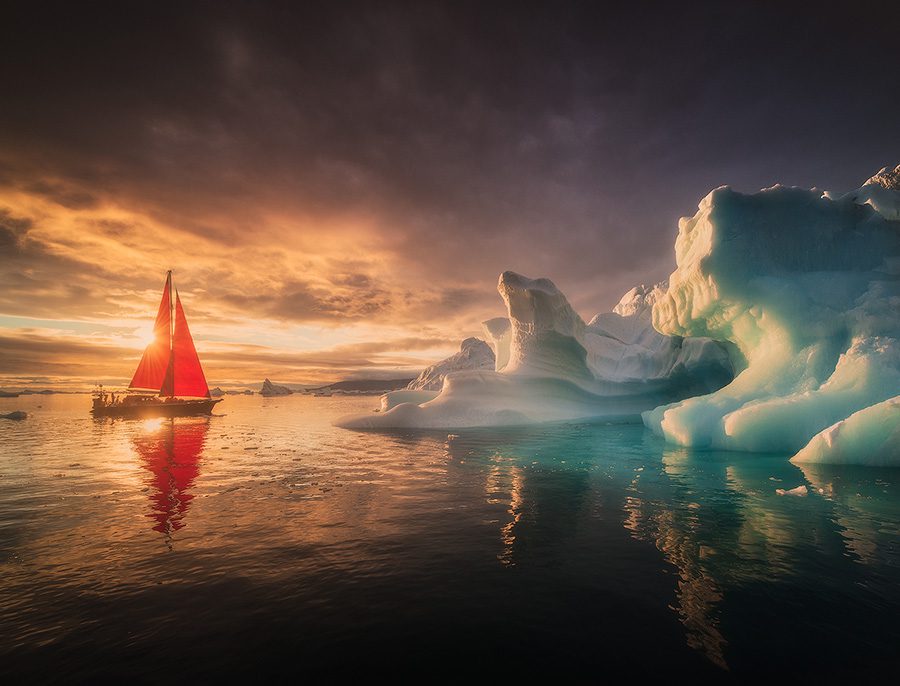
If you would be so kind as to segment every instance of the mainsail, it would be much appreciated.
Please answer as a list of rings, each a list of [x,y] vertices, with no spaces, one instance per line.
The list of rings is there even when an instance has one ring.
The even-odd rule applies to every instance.
[[[158,392],[160,396],[199,397],[210,397],[207,383],[189,330],[180,299],[176,290],[173,308],[171,272],[169,272],[154,327],[154,341],[146,348],[128,389]]]
[[[171,335],[171,303],[170,299],[171,281],[171,271],[168,275],[153,330],[154,340],[146,348],[129,386],[130,390],[159,391],[165,378],[171,355],[170,339]]]

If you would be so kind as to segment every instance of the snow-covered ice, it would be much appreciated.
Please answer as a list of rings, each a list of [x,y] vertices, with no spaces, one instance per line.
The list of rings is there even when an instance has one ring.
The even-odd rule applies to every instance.
[[[792,462],[800,463],[850,464],[880,466],[900,466],[900,395],[858,411],[828,427],[813,437],[811,441],[792,458]]]
[[[703,199],[695,216],[681,220],[676,245],[676,267],[666,294],[653,305],[653,324],[659,331],[675,335],[712,337],[734,342],[740,372],[731,383],[715,393],[666,405],[644,413],[644,423],[667,440],[687,446],[766,452],[798,452],[819,432],[858,411],[897,395],[900,379],[900,225],[874,209],[896,206],[897,190],[871,182],[895,200],[875,205],[852,193],[835,200],[816,192],[779,186],[746,196],[723,186]]]
[[[503,272],[497,286],[509,314],[483,322],[483,333],[494,354],[494,364],[459,372],[448,359],[423,373],[422,387],[437,388],[440,375],[444,380],[436,396],[390,397],[382,414],[343,418],[338,424],[352,428],[423,427],[440,428],[497,425],[592,418],[629,421],[641,413],[645,425],[668,441],[691,447],[794,454],[797,463],[900,464],[900,413],[896,407],[900,384],[900,167],[882,170],[855,191],[843,195],[779,186],[746,195],[722,186],[701,200],[696,215],[681,220],[675,246],[676,269],[667,283],[632,288],[615,308],[585,323],[552,281]]]
[[[625,315],[613,312],[596,316],[589,325],[574,311],[561,291],[548,279],[529,279],[513,272],[502,273],[497,288],[508,310],[508,317],[485,321],[484,328],[494,349],[497,371],[484,369],[446,373],[440,394],[427,402],[397,402],[389,396],[385,413],[341,418],[338,424],[350,428],[446,428],[506,425],[589,418],[603,418],[619,421],[639,421],[640,412],[664,402],[721,387],[732,378],[731,361],[725,347],[708,339],[694,340],[660,335],[652,329],[649,300],[643,287],[627,295],[619,306]]]
[[[466,370],[493,370],[495,366],[495,358],[493,350],[486,342],[477,338],[471,337],[464,339],[461,343],[459,352],[427,368],[406,387],[411,391],[439,391],[443,384],[444,377],[450,372]]]

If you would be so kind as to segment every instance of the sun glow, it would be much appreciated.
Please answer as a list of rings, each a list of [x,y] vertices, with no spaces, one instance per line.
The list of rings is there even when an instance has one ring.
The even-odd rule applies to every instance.
[[[156,341],[152,323],[147,324],[142,326],[135,331],[135,335],[142,350]]]

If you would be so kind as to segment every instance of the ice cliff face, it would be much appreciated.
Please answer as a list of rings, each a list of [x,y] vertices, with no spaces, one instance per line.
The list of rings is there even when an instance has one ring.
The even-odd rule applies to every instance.
[[[495,354],[495,371],[502,371],[508,363],[510,358],[510,349],[512,334],[512,329],[509,318],[504,317],[498,317],[482,322],[482,328],[486,339],[490,344]]]
[[[796,452],[804,448],[813,436],[856,412],[898,395],[900,378],[900,223],[891,220],[897,206],[896,171],[875,176],[888,185],[870,181],[859,191],[835,200],[813,191],[776,187],[747,196],[723,187],[711,192],[700,204],[696,216],[681,220],[676,245],[676,268],[667,291],[652,307],[654,328],[670,335],[711,337],[732,342],[737,347],[733,358],[741,371],[731,383],[715,393],[659,407],[642,415],[647,426],[668,440],[687,446],[754,451]],[[877,203],[871,201],[875,187],[883,191]]]
[[[383,402],[384,414],[342,418],[338,424],[351,428],[409,427],[442,428],[515,424],[596,417],[637,421],[640,412],[664,401],[719,388],[732,378],[731,361],[724,347],[708,339],[695,341],[661,335],[652,330],[647,290],[629,294],[620,304],[625,315],[613,312],[596,316],[588,326],[549,279],[530,279],[512,272],[502,273],[497,287],[510,316],[486,321],[483,326],[494,347],[497,371],[475,370],[446,373],[441,392],[426,403],[407,395],[412,402],[399,402],[401,397],[392,395]]]
[[[493,370],[495,366],[495,357],[490,345],[479,339],[471,337],[462,341],[459,352],[425,369],[420,376],[408,384],[407,389],[413,391],[440,390],[443,384],[444,377],[450,372],[466,370]]]

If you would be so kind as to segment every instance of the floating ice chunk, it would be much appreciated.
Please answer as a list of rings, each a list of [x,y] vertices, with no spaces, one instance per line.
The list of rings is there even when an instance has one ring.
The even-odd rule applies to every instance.
[[[799,463],[848,464],[879,466],[900,466],[900,395],[863,409],[832,425],[814,436],[811,441],[792,458],[792,462]]]
[[[804,497],[808,495],[808,489],[806,485],[800,485],[792,489],[787,490],[783,489],[776,489],[776,494],[780,496],[789,496]]]

